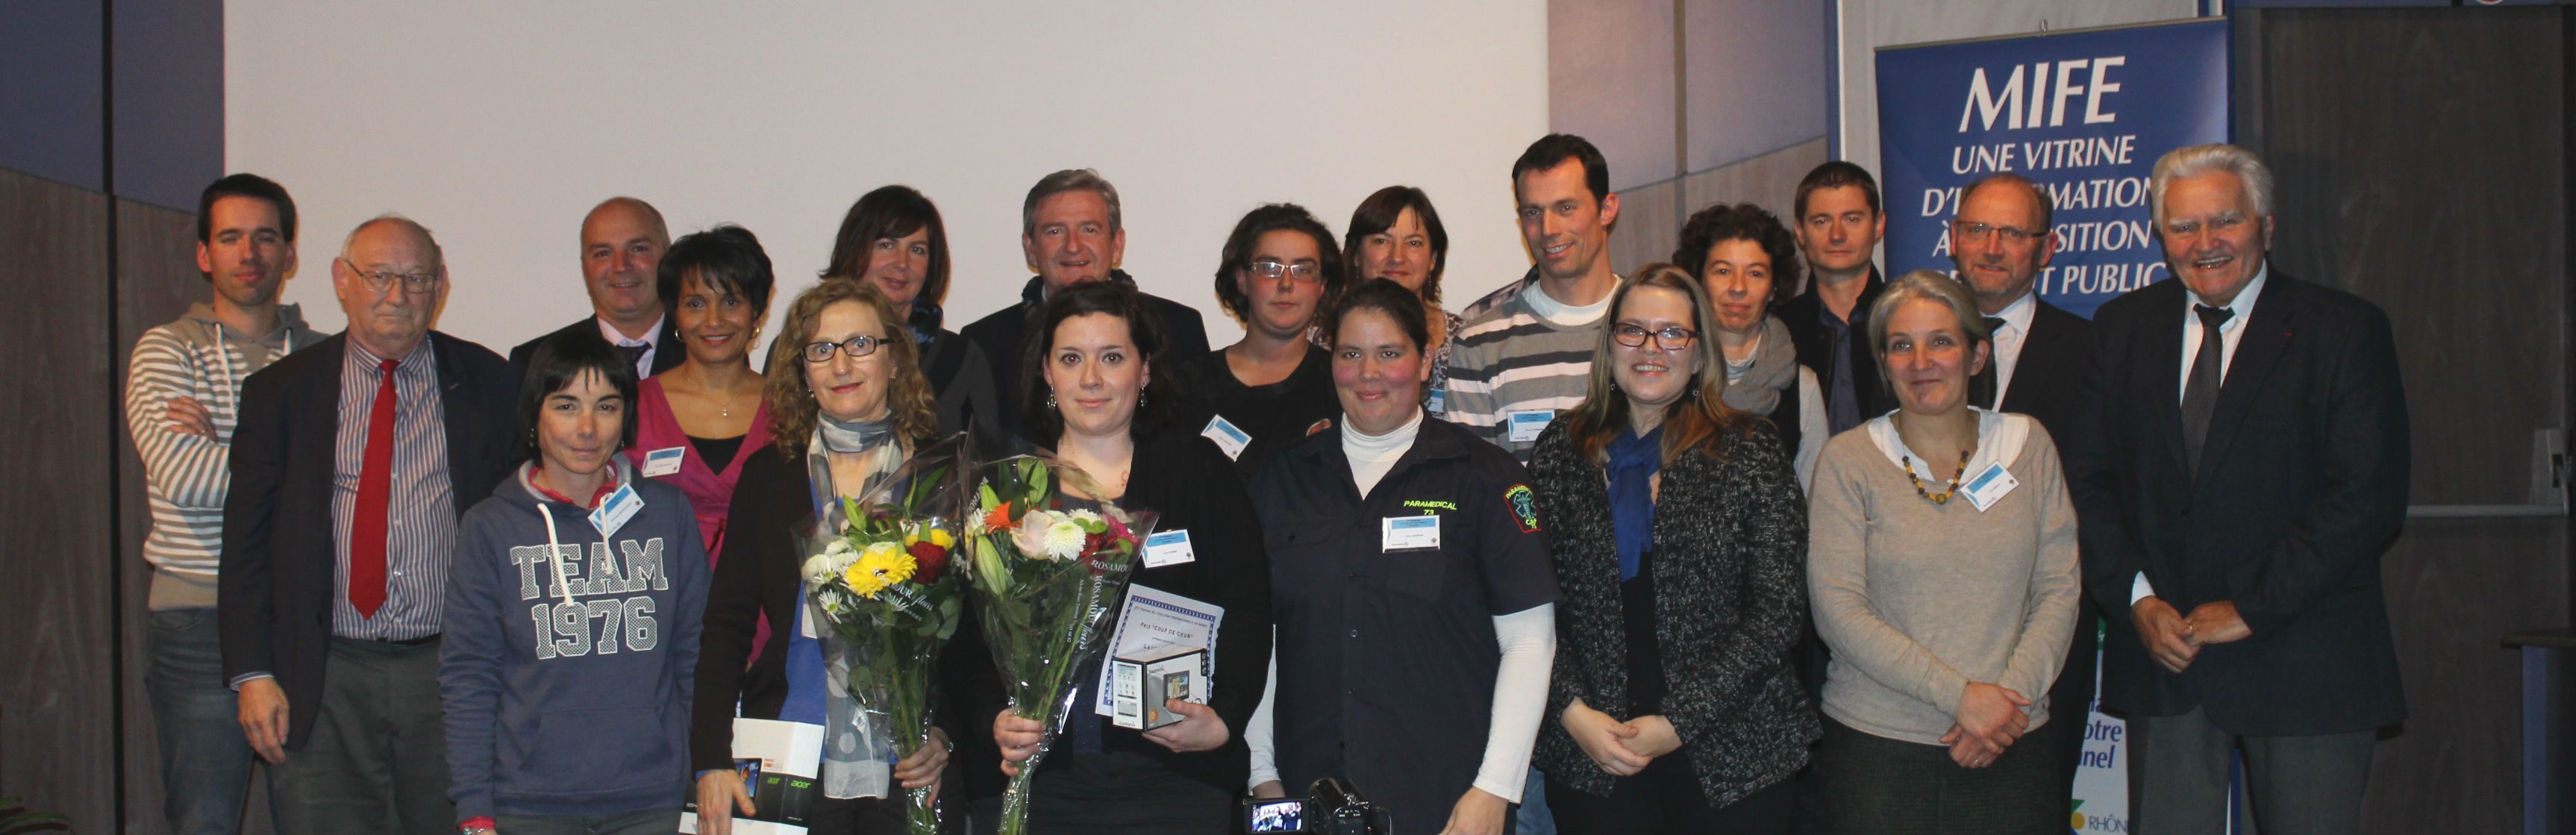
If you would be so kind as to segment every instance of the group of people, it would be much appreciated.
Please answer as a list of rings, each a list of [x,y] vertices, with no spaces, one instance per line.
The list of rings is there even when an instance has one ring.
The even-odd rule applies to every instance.
[[[1563,133],[1535,141],[1510,170],[1530,273],[1452,312],[1441,304],[1449,237],[1427,193],[1395,185],[1368,196],[1338,236],[1303,206],[1258,206],[1222,242],[1211,288],[1245,336],[1211,350],[1199,311],[1143,292],[1119,267],[1126,240],[1115,187],[1089,169],[1048,174],[1024,200],[1022,300],[948,331],[949,241],[933,201],[903,185],[869,191],[847,210],[822,277],[772,316],[773,265],[751,231],[725,224],[673,239],[653,206],[624,196],[598,204],[580,226],[591,315],[502,355],[430,329],[451,278],[430,229],[393,214],[352,229],[328,270],[348,328],[320,336],[277,293],[297,265],[295,204],[276,182],[236,173],[204,191],[196,252],[213,297],[137,343],[126,407],[153,508],[150,679],[174,832],[233,832],[253,758],[267,762],[280,829],[293,832],[670,833],[692,799],[700,833],[757,809],[734,760],[738,716],[825,726],[812,832],[899,832],[906,789],[933,788],[951,823],[989,832],[1006,778],[1044,746],[1029,805],[1034,832],[1232,832],[1240,798],[1299,796],[1318,778],[1347,778],[1404,833],[2063,832],[2102,646],[2100,704],[2126,718],[2133,832],[2219,832],[2232,757],[2242,752],[2253,815],[2267,831],[2352,831],[2376,730],[2405,717],[2377,568],[2407,493],[2406,414],[2387,317],[2356,297],[2268,271],[2272,175],[2253,154],[2225,144],[2176,149],[2154,167],[2151,212],[2173,276],[2074,317],[2036,292],[2057,245],[2048,187],[2005,173],[1966,188],[1947,234],[1958,270],[1882,277],[1871,259],[1886,219],[1867,171],[1827,162],[1799,184],[1788,224],[1752,203],[1710,205],[1690,217],[1669,260],[1614,273],[1606,246],[1620,209],[1599,150]],[[962,433],[989,457],[1041,451],[1092,476],[1096,498],[1154,512],[1188,547],[1145,561],[1132,583],[1222,608],[1207,703],[1167,702],[1178,723],[1137,731],[1076,708],[1061,729],[1015,716],[972,616],[941,657],[934,745],[886,758],[836,672],[847,648],[808,616],[805,533],[924,448]]]

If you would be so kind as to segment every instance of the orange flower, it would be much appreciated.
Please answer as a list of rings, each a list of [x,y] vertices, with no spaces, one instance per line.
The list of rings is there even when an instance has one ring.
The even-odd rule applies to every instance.
[[[993,530],[1005,530],[1015,527],[1009,515],[1010,502],[1004,502],[990,510],[983,521],[985,528]]]

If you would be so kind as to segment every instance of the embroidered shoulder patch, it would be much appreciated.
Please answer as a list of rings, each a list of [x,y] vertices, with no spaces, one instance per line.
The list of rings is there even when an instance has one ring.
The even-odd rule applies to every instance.
[[[1516,484],[1505,491],[1504,496],[1515,519],[1523,533],[1533,533],[1542,530],[1535,506],[1533,493],[1530,487],[1525,484]]]

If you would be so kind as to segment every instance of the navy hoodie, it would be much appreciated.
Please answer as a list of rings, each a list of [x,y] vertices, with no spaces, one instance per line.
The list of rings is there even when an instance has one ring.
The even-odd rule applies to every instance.
[[[604,815],[679,806],[693,784],[687,766],[687,732],[709,567],[692,509],[680,489],[653,479],[636,479],[623,457],[614,458],[619,483],[634,485],[644,506],[609,536],[614,552],[588,519],[590,509],[555,500],[531,485],[531,464],[462,516],[456,557],[449,575],[439,680],[454,800],[460,820],[499,814],[534,816]],[[544,514],[551,514],[562,564],[548,560],[549,530]]]

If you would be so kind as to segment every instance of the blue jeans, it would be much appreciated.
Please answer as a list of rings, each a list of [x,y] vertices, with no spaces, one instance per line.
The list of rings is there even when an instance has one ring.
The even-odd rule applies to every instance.
[[[150,612],[146,685],[155,720],[165,794],[166,831],[190,835],[238,833],[255,757],[237,720],[237,698],[223,679],[216,609],[207,607],[160,610]]]
[[[1557,835],[1554,817],[1547,803],[1544,776],[1537,768],[1533,767],[1528,770],[1521,804],[1514,809],[1511,831],[1517,835]]]

